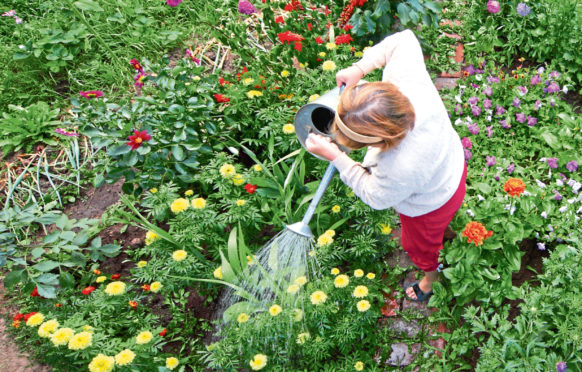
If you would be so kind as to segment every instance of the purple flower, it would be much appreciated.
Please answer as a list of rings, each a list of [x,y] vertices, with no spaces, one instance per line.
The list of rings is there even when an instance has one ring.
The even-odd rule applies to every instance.
[[[495,165],[496,163],[496,157],[494,156],[486,156],[486,166],[490,167]]]
[[[492,137],[493,133],[493,126],[487,126],[486,129],[487,132],[487,136],[488,138]]]
[[[528,115],[527,118],[527,125],[530,126],[535,126],[537,123],[537,118],[533,117],[532,117]]]
[[[547,89],[547,93],[555,93],[560,91],[560,87],[556,82],[552,81],[548,86]]]
[[[540,250],[546,250],[545,244],[540,242],[537,243],[537,248]]]
[[[487,3],[487,8],[490,13],[495,14],[499,12],[500,10],[500,5],[498,1],[493,0],[489,0]]]
[[[476,135],[479,133],[479,128],[477,124],[475,123],[473,123],[468,125],[468,129],[471,134]]]
[[[519,108],[521,103],[521,100],[519,98],[515,97],[513,101],[513,105],[517,108]]]
[[[566,362],[560,362],[556,363],[556,371],[559,372],[566,372],[567,368],[567,366]]]
[[[546,160],[549,167],[555,169],[558,167],[558,159],[556,158],[547,158],[547,160]]]
[[[254,14],[252,13],[256,12],[256,8],[247,0],[240,0],[238,4],[238,9],[239,13],[247,15]]]
[[[456,104],[456,105],[454,110],[456,114],[461,115],[463,114],[463,109],[461,105],[460,104]]]
[[[499,181],[500,179],[499,175],[495,175],[494,178],[496,181]]]
[[[561,74],[556,71],[552,71],[549,76],[551,78],[560,78]]]
[[[510,174],[515,170],[515,164],[511,163],[506,169],[509,175]]]
[[[534,105],[534,108],[536,111],[539,110],[539,109],[541,106],[542,105],[540,100],[539,99],[537,100],[536,101]]]
[[[470,64],[469,66],[465,68],[465,70],[469,75],[469,76],[474,74],[476,73],[476,69],[474,68],[473,64]]]
[[[463,137],[461,140],[462,145],[464,148],[471,149],[472,147],[472,141],[467,137]]]
[[[478,103],[479,99],[479,98],[475,96],[468,98],[468,103],[471,105],[476,105]]]
[[[503,114],[507,111],[504,109],[505,108],[499,105],[496,105],[496,113],[498,116]]]
[[[481,108],[479,106],[473,105],[472,107],[471,105],[471,110],[473,115],[475,116],[479,116],[481,113]]]
[[[530,82],[531,85],[536,85],[540,83],[541,83],[541,77],[538,75],[533,75],[535,76],[531,77]]]
[[[484,99],[483,103],[483,107],[484,109],[488,109],[492,107],[492,101],[488,99]]]
[[[498,122],[500,123],[500,124],[503,128],[507,129],[511,128],[511,124],[508,123],[507,120],[502,120]]]
[[[500,83],[500,78],[495,76],[490,76],[486,78],[487,83]]]
[[[517,86],[517,90],[518,89],[520,95],[523,96],[528,92],[528,89],[524,86]]]
[[[578,163],[574,160],[567,162],[566,169],[569,170],[570,172],[574,172],[577,171],[578,167]]]
[[[79,134],[73,132],[69,132],[67,131],[63,128],[58,128],[54,130],[56,133],[70,137],[79,137]]]
[[[557,191],[555,191],[554,201],[555,200],[559,201],[562,200],[562,198],[561,194]]]
[[[555,105],[555,100],[552,98],[550,101],[550,104],[553,108]]]
[[[166,0],[167,5],[171,6],[172,7],[176,7],[184,0]]]
[[[530,13],[531,9],[524,3],[519,3],[517,6],[516,10],[519,15],[522,16],[528,16]]]
[[[492,93],[492,88],[491,86],[487,86],[483,91],[484,94],[490,97]]]
[[[526,117],[525,114],[521,113],[516,113],[516,120],[519,122],[524,123],[526,121]]]
[[[467,149],[462,150],[464,151],[464,158],[465,160],[469,160],[472,156],[471,150]]]
[[[18,24],[22,24],[23,22],[23,20],[17,16],[15,16],[14,19],[15,19],[15,23]]]

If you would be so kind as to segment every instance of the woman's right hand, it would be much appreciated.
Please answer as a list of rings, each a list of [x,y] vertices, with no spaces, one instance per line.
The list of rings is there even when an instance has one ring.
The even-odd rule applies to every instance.
[[[336,74],[337,87],[340,87],[343,83],[347,87],[355,85],[364,77],[364,73],[358,66],[353,65],[349,67],[341,70]]]

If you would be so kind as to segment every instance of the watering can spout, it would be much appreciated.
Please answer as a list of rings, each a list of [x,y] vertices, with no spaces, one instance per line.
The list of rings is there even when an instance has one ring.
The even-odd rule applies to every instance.
[[[314,236],[309,227],[309,226],[301,221],[290,225],[287,225],[286,228],[287,229],[297,234],[311,239],[315,237]]]

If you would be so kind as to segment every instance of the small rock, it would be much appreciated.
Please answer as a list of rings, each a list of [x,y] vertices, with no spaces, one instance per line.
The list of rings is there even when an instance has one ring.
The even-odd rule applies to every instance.
[[[458,79],[453,77],[439,77],[435,79],[435,85],[437,89],[437,90],[441,90],[444,88],[448,88],[450,89],[456,87]]]
[[[405,268],[410,266],[414,266],[408,255],[405,251],[400,248],[391,253],[387,258],[387,263],[389,267],[393,267],[398,266]]]
[[[409,348],[407,344],[403,343],[396,343],[391,345],[392,353],[390,354],[390,358],[385,363],[394,366],[407,366],[413,362],[420,349],[420,344],[416,343],[411,346],[411,352],[409,352]]]
[[[408,322],[401,318],[393,318],[392,321],[387,321],[387,328],[399,334],[405,333],[407,337],[412,338],[416,337],[420,331],[421,327],[417,321],[413,319]]]

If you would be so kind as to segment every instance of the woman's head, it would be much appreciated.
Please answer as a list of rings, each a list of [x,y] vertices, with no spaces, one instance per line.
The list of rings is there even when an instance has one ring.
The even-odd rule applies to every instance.
[[[358,149],[370,145],[377,145],[384,151],[398,145],[404,138],[409,130],[414,127],[415,115],[414,110],[408,98],[401,93],[396,86],[388,82],[373,82],[349,87],[342,93],[337,109],[337,115],[341,121],[338,126],[338,117],[334,122],[332,131],[336,136],[336,142],[351,149]],[[350,130],[358,134],[370,137],[378,137],[378,141],[371,143],[364,143],[354,138],[349,132]],[[342,122],[349,129],[342,131]]]

